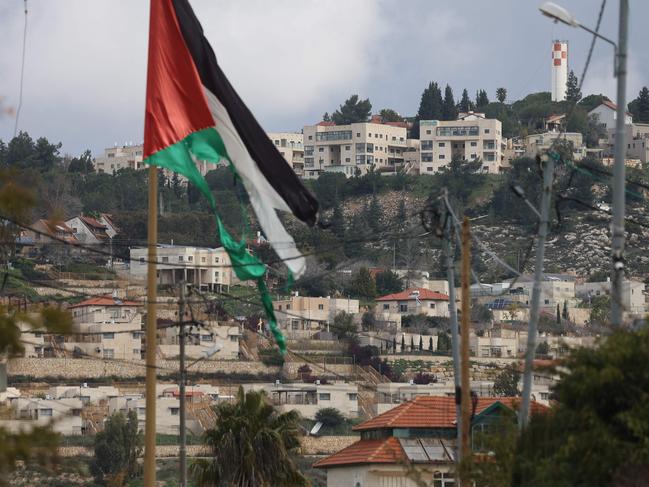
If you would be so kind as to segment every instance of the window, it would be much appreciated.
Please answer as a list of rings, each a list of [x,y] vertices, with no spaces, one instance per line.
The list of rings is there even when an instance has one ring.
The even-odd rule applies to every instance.
[[[435,303],[429,303],[429,308],[431,309],[435,309]]]
[[[491,133],[490,132],[490,129],[484,129],[484,133],[487,134]]]
[[[214,340],[214,339],[213,335],[209,334],[201,334],[200,336],[200,340],[203,342],[213,342]]]
[[[438,157],[438,159],[442,160],[445,159],[445,155],[443,154],[439,154]]]
[[[425,153],[421,155],[421,161],[424,162],[432,162],[433,160],[433,154],[431,153]]]
[[[408,311],[408,307],[407,304],[400,304],[399,307],[399,311],[402,313],[404,313]]]
[[[385,303],[383,305],[383,310],[389,310],[390,308],[389,304]]]
[[[219,271],[215,271],[214,275],[214,279],[217,281],[219,281],[220,275]]]
[[[356,401],[358,398],[358,394],[356,393],[348,393],[348,397],[350,401]]]
[[[133,354],[135,355],[139,355],[141,354],[141,350],[139,349],[133,349]]]
[[[114,332],[106,332],[108,333],[103,333],[102,336],[103,339],[114,339]]]
[[[423,151],[428,150],[432,150],[433,148],[433,141],[431,140],[422,140],[421,143],[421,150]]]
[[[475,141],[471,141],[471,144],[470,142],[471,147],[475,147],[477,146],[477,142]]]
[[[137,413],[140,415],[144,415],[146,412],[146,408],[144,407],[138,407],[137,409]]]
[[[319,147],[318,150],[318,152],[324,152],[324,147]]]
[[[426,132],[427,135],[431,135],[432,133],[433,132],[429,129],[427,129]]]
[[[193,261],[193,256],[188,256],[188,261],[191,262]]]
[[[185,259],[184,258],[183,256],[179,256],[178,259],[179,262],[181,262]]]
[[[289,304],[286,305],[286,310],[290,310],[291,309],[291,305]]]
[[[436,132],[437,136],[447,137],[448,136],[479,136],[479,126],[449,126],[447,127],[437,127]]]
[[[140,257],[142,258],[139,258],[139,262],[142,264],[143,264],[145,260],[144,257]]]
[[[238,342],[238,337],[239,339],[238,335],[232,335],[228,338],[230,338],[230,341],[234,342]]]
[[[351,160],[348,156],[346,159],[345,157],[345,162],[349,163]]]
[[[291,320],[291,329],[294,330],[298,330],[299,328],[299,321],[297,320]]]
[[[313,136],[311,135],[309,135],[308,138],[308,140],[313,140]]]
[[[53,415],[53,411],[52,408],[44,408],[37,411],[39,411],[39,415],[43,416],[47,416],[51,417]]]
[[[351,150],[351,146],[350,145],[346,145],[348,146],[345,146],[345,150]]]
[[[351,131],[332,131],[328,132],[320,132],[316,133],[316,141],[324,141],[347,140],[351,140],[352,136]]]
[[[549,393],[545,392],[541,392],[540,395],[541,400],[547,401],[549,398]]]
[[[331,397],[330,393],[319,393],[318,395],[318,399],[322,401],[327,401],[331,399]]]
[[[439,142],[438,145],[438,147],[443,148],[447,147],[446,146],[446,143],[444,142]]]
[[[375,152],[374,151],[374,144],[370,143],[368,143],[366,147],[366,152],[371,153]]]
[[[435,472],[433,475],[433,487],[455,487],[455,478],[454,473],[448,472]]]
[[[201,257],[201,262],[204,263],[206,262],[206,257]]]
[[[360,138],[361,137],[361,133],[359,132],[357,132],[356,135],[357,138]]]
[[[114,358],[114,350],[112,349],[104,349],[103,352],[103,358],[107,359],[111,359]]]
[[[324,309],[324,305],[323,304],[319,304],[318,307],[319,310],[323,310]]]
[[[179,408],[173,407],[172,407],[168,409],[170,409],[170,414],[175,416],[178,415],[179,415]]]
[[[215,257],[215,263],[219,263],[219,257]]]
[[[477,154],[473,153],[471,154],[470,155],[470,159],[475,159],[477,158]]]
[[[550,301],[549,299],[545,299],[544,302],[544,304],[548,305],[549,303],[550,305]]]
[[[429,166],[426,168],[427,172],[432,172],[433,170],[433,168]]]
[[[166,256],[164,257],[162,257],[162,261],[163,263],[167,263],[169,260],[170,259]]]
[[[135,339],[140,339],[142,338],[144,334],[143,332],[137,331],[132,333],[132,338]]]

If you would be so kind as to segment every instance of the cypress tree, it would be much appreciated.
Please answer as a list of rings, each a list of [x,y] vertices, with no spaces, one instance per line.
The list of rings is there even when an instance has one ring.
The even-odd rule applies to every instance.
[[[467,89],[464,89],[462,95],[461,100],[458,106],[459,111],[464,112],[468,112],[473,110],[474,108],[473,104],[470,99],[468,93]]]
[[[457,109],[451,87],[447,83],[445,90],[442,111],[442,120],[457,120]]]
[[[569,73],[566,85],[566,101],[573,103],[577,103],[582,98],[582,94],[579,88],[578,77],[573,73],[575,72],[571,70]]]

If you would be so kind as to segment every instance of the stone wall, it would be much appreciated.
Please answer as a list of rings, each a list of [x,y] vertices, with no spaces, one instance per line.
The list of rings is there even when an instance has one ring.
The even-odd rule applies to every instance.
[[[146,368],[144,360],[133,360],[125,361],[105,359],[45,358],[19,358],[9,360],[7,366],[7,373],[9,377],[19,375],[36,377],[40,379],[51,377],[60,377],[70,379],[86,379],[106,377],[131,378],[144,377]],[[202,360],[191,367],[191,372],[214,373],[280,374],[280,367],[267,366],[260,362],[228,361],[218,361]],[[158,375],[163,376],[178,373],[179,365],[177,360],[158,360],[156,364],[158,368]]]

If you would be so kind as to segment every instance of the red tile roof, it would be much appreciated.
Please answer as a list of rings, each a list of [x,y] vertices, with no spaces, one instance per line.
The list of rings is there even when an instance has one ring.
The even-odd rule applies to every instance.
[[[89,306],[138,306],[141,304],[134,301],[120,300],[119,298],[115,298],[111,296],[104,296],[86,300],[74,305],[70,306],[70,308],[84,307]]]
[[[420,300],[449,300],[449,296],[445,294],[439,293],[423,288],[410,288],[398,293],[390,294],[376,299],[376,301],[399,301],[416,300],[416,292],[418,292],[418,296]]]
[[[356,431],[370,430],[388,428],[454,428],[456,419],[455,398],[442,396],[420,396],[354,427]],[[498,401],[505,406],[513,409],[517,408],[520,398],[514,397],[479,397],[475,413],[477,415]],[[533,414],[547,410],[546,406],[533,402],[531,410]]]
[[[603,99],[601,103],[601,105],[603,105],[615,111],[617,110],[617,104],[607,99]],[[626,114],[630,116],[633,115],[628,111],[626,111]]]
[[[101,230],[106,230],[107,228],[106,226],[98,221],[94,218],[85,216],[79,216],[80,220],[90,226],[96,229]]]
[[[57,237],[57,234],[58,233],[63,233],[68,235],[62,236],[58,236],[58,238],[68,241],[77,241],[73,231],[65,222],[59,221],[40,219],[39,221],[43,227],[46,233],[53,237]]]
[[[332,466],[360,464],[377,463],[385,463],[389,464],[408,460],[398,440],[392,436],[386,439],[374,440],[361,440],[330,456],[316,462],[313,466],[317,468],[324,468]]]
[[[327,121],[322,121],[316,124],[318,126],[335,126],[336,124],[335,122]]]

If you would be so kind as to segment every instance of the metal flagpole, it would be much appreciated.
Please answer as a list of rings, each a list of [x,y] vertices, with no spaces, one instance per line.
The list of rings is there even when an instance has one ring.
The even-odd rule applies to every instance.
[[[179,416],[180,426],[179,430],[180,436],[179,456],[180,464],[180,487],[187,487],[186,448],[186,401],[185,392],[186,378],[185,355],[185,300],[186,286],[185,281],[181,281],[179,308],[179,347],[180,363],[179,406]]]
[[[156,431],[156,343],[157,328],[156,310],[157,290],[157,272],[156,268],[157,248],[157,166],[149,165],[148,222],[148,235],[147,302],[146,339],[146,390],[145,431],[144,487],[155,487],[156,481],[155,451]]]
[[[460,375],[460,365],[459,342],[457,310],[454,275],[455,271],[452,250],[451,241],[453,233],[453,223],[452,219],[448,213],[448,208],[446,211],[448,216],[446,226],[446,234],[443,240],[444,250],[446,261],[447,278],[449,290],[449,309],[451,333],[451,344],[453,364],[455,392],[456,412],[457,441],[456,452],[456,464],[459,465],[460,461],[461,425],[461,406],[460,396],[461,392]]]
[[[462,460],[469,458],[471,450],[470,443],[470,430],[471,402],[469,368],[469,344],[470,292],[469,286],[470,276],[470,260],[471,256],[470,245],[470,237],[469,220],[466,216],[463,221],[462,230],[462,251],[461,284],[462,293],[461,306],[462,311],[461,318],[461,408],[462,412],[461,435],[461,456]]]
[[[623,313],[622,304],[622,290],[624,275],[624,265],[623,256],[625,241],[624,225],[625,205],[625,168],[626,146],[625,139],[626,123],[626,94],[628,18],[629,11],[628,0],[620,0],[619,28],[616,65],[617,85],[617,101],[616,128],[614,158],[612,238],[612,289],[611,310],[612,326],[621,326]]]
[[[543,187],[536,256],[535,271],[527,341],[523,382],[522,401],[519,418],[519,428],[523,429],[527,424],[528,420],[531,396],[533,362],[535,354],[537,328],[538,326],[539,312],[545,245],[547,235],[551,198],[554,170],[554,158],[549,155],[543,157],[544,162],[543,173]]]

